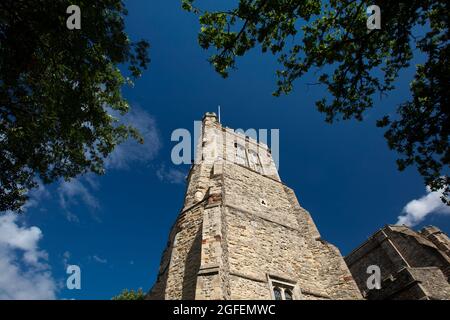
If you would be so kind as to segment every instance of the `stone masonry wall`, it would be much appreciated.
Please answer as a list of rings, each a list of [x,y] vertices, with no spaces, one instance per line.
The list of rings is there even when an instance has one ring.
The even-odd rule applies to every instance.
[[[422,234],[415,231],[406,226],[387,226],[378,231],[363,244],[348,255],[345,260],[349,267],[355,280],[363,293],[368,299],[450,299],[450,286],[447,280],[450,263],[449,257],[427,238],[431,234]],[[368,290],[366,283],[368,277],[367,268],[372,265],[377,265],[381,271],[381,290]]]
[[[231,283],[231,298],[240,298],[244,296],[250,299],[271,298],[267,280],[268,274],[296,283],[298,288],[299,298],[318,298],[349,299],[360,298],[360,293],[339,251],[333,246],[320,239],[320,235],[308,213],[300,207],[292,191],[281,183],[234,164],[226,164],[223,171],[224,179],[224,205],[226,209],[226,216],[228,243],[229,272],[233,276]],[[265,200],[265,205],[261,204],[261,199]]]
[[[206,114],[203,120],[202,131],[197,147],[196,162],[191,168],[187,181],[186,194],[182,210],[171,231],[167,248],[163,253],[158,278],[148,295],[147,299],[273,299],[271,280],[282,281],[293,286],[294,299],[360,299],[361,295],[338,249],[322,239],[309,213],[300,206],[294,192],[281,182],[269,149],[266,145],[221,126],[214,114]],[[237,144],[244,146],[247,152],[253,151],[257,153],[261,163],[261,168],[253,168],[235,163],[236,149]]]
[[[430,226],[423,228],[420,233],[423,235],[445,254],[450,258],[450,240],[448,236],[443,232],[441,230],[434,226]]]
[[[169,240],[169,244],[162,257],[158,278],[155,284],[147,297],[149,299],[195,299],[195,288],[197,281],[197,275],[200,265],[201,246],[202,234],[202,222],[203,208],[197,207],[182,213],[178,218],[172,230]]]
[[[434,266],[443,269],[450,264],[450,258],[442,253],[432,242],[422,237],[417,233],[412,230],[409,232],[404,231],[402,232],[390,232],[389,238],[390,237],[402,255],[411,267],[425,267]],[[398,227],[390,227],[394,229]]]
[[[379,231],[372,236],[364,245],[356,249],[344,259],[345,260],[355,280],[364,296],[368,292],[366,282],[369,276],[367,273],[367,268],[372,265],[380,266],[381,271],[381,278],[382,280],[395,274],[400,269],[408,266],[396,250],[392,242],[389,240],[384,232]]]

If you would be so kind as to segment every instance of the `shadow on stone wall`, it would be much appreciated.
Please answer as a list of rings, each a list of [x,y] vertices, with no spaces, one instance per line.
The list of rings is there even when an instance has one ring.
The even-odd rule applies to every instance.
[[[201,260],[201,252],[202,230],[202,225],[200,225],[192,244],[186,257],[185,270],[183,278],[182,297],[183,300],[195,300],[195,295],[196,290],[197,276],[200,268]]]
[[[169,271],[170,259],[172,255],[173,247],[170,240],[162,256],[160,268],[156,282],[150,290],[146,297],[146,300],[165,300],[165,293],[167,286],[168,275]]]

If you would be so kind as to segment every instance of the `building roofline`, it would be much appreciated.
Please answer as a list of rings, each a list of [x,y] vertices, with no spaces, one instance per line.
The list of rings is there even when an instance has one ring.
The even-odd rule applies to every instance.
[[[390,225],[385,225],[376,231],[371,235],[363,242],[344,257],[345,258],[349,257],[350,256],[355,253],[361,249],[374,239],[377,234],[381,232],[388,227],[392,226]]]

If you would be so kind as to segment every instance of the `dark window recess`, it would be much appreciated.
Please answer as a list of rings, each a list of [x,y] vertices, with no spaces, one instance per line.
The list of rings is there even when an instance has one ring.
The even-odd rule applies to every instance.
[[[288,289],[287,290],[286,289],[284,293],[285,295],[285,300],[293,300],[292,296],[292,292]]]
[[[276,287],[272,290],[274,290],[274,294],[275,300],[282,300],[282,296],[281,289],[277,287]]]

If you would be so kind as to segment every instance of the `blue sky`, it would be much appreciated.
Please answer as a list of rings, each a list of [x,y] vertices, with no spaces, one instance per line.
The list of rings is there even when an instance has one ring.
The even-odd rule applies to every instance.
[[[400,172],[396,169],[394,152],[389,151],[381,129],[375,127],[375,121],[383,115],[394,113],[396,105],[408,98],[408,84],[414,70],[406,70],[398,83],[398,89],[386,99],[377,102],[376,107],[367,113],[365,122],[349,121],[328,125],[314,107],[314,102],[326,93],[319,87],[305,85],[314,78],[306,78],[298,81],[292,94],[278,98],[272,97],[277,63],[271,55],[262,55],[257,49],[238,61],[238,70],[233,71],[228,79],[222,79],[207,62],[207,53],[200,49],[197,43],[198,20],[192,15],[181,10],[180,1],[126,1],[128,7],[127,30],[132,39],[146,38],[151,44],[151,67],[134,87],[123,89],[134,110],[128,119],[145,132],[146,145],[138,149],[134,144],[123,145],[109,162],[107,174],[101,177],[88,176],[69,183],[59,183],[44,187],[34,194],[33,201],[24,215],[3,220],[5,230],[22,235],[24,240],[10,245],[14,250],[7,253],[11,274],[20,278],[16,283],[18,289],[27,290],[34,283],[42,283],[51,296],[61,299],[108,299],[125,288],[150,288],[157,274],[161,254],[166,244],[169,230],[182,205],[185,188],[184,177],[190,167],[172,165],[169,151],[176,144],[170,141],[171,132],[178,127],[193,130],[193,120],[199,120],[206,111],[216,111],[218,105],[222,105],[222,123],[233,128],[280,128],[280,176],[285,183],[295,190],[301,205],[310,212],[324,239],[338,246],[343,254],[348,253],[384,224],[396,223],[405,205],[426,195],[422,180],[413,168]],[[82,290],[65,290],[66,264],[79,264],[82,272]],[[450,214],[432,213],[415,227],[433,224],[450,233]],[[29,252],[43,263],[15,264],[24,252]],[[434,203],[429,196],[424,202]]]

